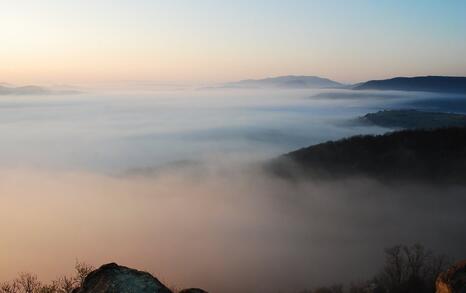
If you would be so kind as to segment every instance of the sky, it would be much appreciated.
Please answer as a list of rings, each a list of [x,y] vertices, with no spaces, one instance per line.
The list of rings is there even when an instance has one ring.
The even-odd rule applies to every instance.
[[[197,1],[115,0],[0,0],[0,82],[64,84],[102,82],[145,81],[165,83],[213,83],[240,79],[293,74],[322,76],[349,83],[396,76],[430,75],[466,75],[466,1],[404,1],[357,1],[252,0],[224,1],[202,0]]]

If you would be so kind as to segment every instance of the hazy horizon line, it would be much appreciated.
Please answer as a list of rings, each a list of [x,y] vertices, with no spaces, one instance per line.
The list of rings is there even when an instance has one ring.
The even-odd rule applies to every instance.
[[[230,83],[258,80],[270,79],[282,77],[314,77],[326,79],[346,85],[352,85],[373,80],[383,80],[404,77],[410,78],[415,77],[440,76],[445,77],[466,77],[466,73],[462,74],[441,74],[435,73],[413,74],[388,75],[371,77],[361,80],[343,80],[330,77],[326,75],[298,73],[292,73],[288,74],[273,74],[257,76],[253,76],[240,78],[235,78],[219,81],[208,80],[200,81],[170,80],[154,79],[115,79],[88,81],[71,81],[67,82],[39,81],[11,81],[7,79],[0,79],[0,86],[5,87],[39,86],[56,87],[70,87],[103,86],[117,85],[136,86],[165,87],[203,87],[224,85]]]

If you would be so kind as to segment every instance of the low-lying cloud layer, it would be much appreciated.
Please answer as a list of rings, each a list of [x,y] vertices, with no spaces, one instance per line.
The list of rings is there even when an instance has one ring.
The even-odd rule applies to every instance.
[[[96,266],[112,261],[153,272],[167,284],[182,287],[199,286],[213,292],[291,292],[308,287],[369,278],[382,266],[384,248],[395,244],[420,242],[440,253],[447,253],[455,258],[464,258],[466,216],[464,212],[466,190],[462,187],[439,187],[423,185],[384,185],[368,178],[326,181],[287,182],[262,173],[250,163],[316,143],[362,133],[381,133],[387,129],[340,124],[369,112],[431,97],[396,93],[392,97],[370,92],[356,98],[351,92],[340,90],[335,93],[302,91],[201,91],[137,95],[133,94],[54,97],[4,97],[0,105],[0,232],[0,281],[13,278],[20,271],[36,272],[42,280],[49,280],[71,271],[76,258]],[[150,169],[175,161],[200,161],[206,159],[207,163],[175,164],[177,168]],[[248,164],[237,163],[238,156]]]
[[[11,279],[20,271],[36,272],[43,281],[71,271],[75,258],[97,265],[113,261],[153,272],[167,284],[183,287],[196,286],[216,292],[289,292],[325,284],[365,279],[376,273],[383,261],[383,248],[399,243],[411,244],[418,241],[440,253],[447,253],[455,258],[464,257],[466,217],[464,213],[466,188],[413,185],[386,185],[367,178],[359,178],[337,181],[310,181],[293,183],[270,177],[250,166],[231,164],[208,164],[160,172],[154,174],[114,177],[88,172],[59,172],[27,169],[0,170],[0,249],[0,280]]]

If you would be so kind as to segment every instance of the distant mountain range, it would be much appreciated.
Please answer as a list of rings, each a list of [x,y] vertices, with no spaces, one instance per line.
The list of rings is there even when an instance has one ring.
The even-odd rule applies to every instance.
[[[329,89],[336,88],[341,89],[366,90],[388,90],[438,92],[466,94],[466,77],[434,76],[404,77],[396,77],[391,79],[379,80],[372,80],[351,85],[346,85],[329,79],[316,76],[302,76],[291,75],[287,76],[283,76],[260,79],[250,79],[227,83],[213,88],[268,88],[301,89]]]
[[[224,88],[289,88],[304,89],[309,88],[313,89],[326,88],[339,88],[344,87],[344,85],[335,81],[325,78],[314,76],[300,76],[290,75],[288,76],[283,76],[261,79],[253,79],[243,80],[235,82],[227,83],[222,86]]]
[[[365,90],[387,90],[410,91],[441,92],[448,93],[466,94],[466,77],[432,76],[406,77],[396,77],[391,79],[379,80],[372,80],[351,85],[343,84],[329,79],[316,76],[305,76],[290,75],[259,79],[250,79],[227,83],[207,88],[209,89],[238,88],[249,89],[259,88],[268,89],[280,88],[285,89],[342,89]],[[0,83],[0,95],[39,95],[55,93],[65,94],[74,93],[79,92],[75,90],[52,90],[44,87],[32,85],[16,87],[7,83]]]
[[[358,84],[353,87],[354,90],[388,90],[411,91],[441,92],[448,93],[457,93],[466,94],[466,77],[433,76],[422,76],[418,77],[398,77],[390,79],[380,80],[373,80]]]
[[[51,93],[48,89],[42,87],[36,86],[23,86],[19,87],[5,86],[0,85],[0,95],[39,95]]]
[[[2,83],[4,84],[0,84],[0,95],[38,95],[61,94],[74,94],[79,93],[79,91],[73,90],[54,90],[39,86],[32,85],[26,86],[21,86],[17,87],[9,85],[10,84]]]

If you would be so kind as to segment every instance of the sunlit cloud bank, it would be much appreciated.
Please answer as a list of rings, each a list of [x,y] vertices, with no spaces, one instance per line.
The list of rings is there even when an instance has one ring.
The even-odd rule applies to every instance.
[[[371,102],[353,97],[341,99],[308,98],[321,91],[315,90],[218,90],[214,91],[173,91],[149,93],[122,92],[118,93],[88,93],[80,95],[24,96],[3,96],[0,102],[0,143],[2,147],[0,154],[0,165],[4,167],[32,166],[61,169],[90,170],[118,173],[134,168],[151,167],[182,160],[198,160],[215,155],[222,156],[245,156],[254,160],[273,156],[315,143],[360,133],[378,133],[385,130],[375,127],[350,127],[335,122],[367,113],[369,107],[377,107],[386,102],[378,100]]]
[[[270,177],[257,168],[257,163],[300,147],[356,134],[386,132],[385,128],[353,126],[344,123],[370,111],[393,107],[408,107],[410,102],[435,101],[443,99],[433,94],[414,94],[369,92],[356,97],[348,90],[318,91],[183,91],[136,94],[91,94],[67,96],[4,96],[0,102],[0,166],[0,280],[12,279],[19,271],[36,272],[42,280],[53,279],[71,270],[76,258],[96,266],[112,261],[153,272],[166,283],[183,287],[198,286],[213,292],[285,292],[332,283],[355,281],[371,277],[382,263],[383,248],[399,243],[420,242],[440,253],[447,253],[455,258],[464,258],[463,249],[466,241],[460,228],[465,226],[463,187],[439,187],[418,185],[388,186],[367,178],[356,178],[339,181],[311,181],[293,183]]]
[[[292,183],[270,177],[251,165],[209,164],[154,173],[114,177],[88,172],[60,172],[26,169],[0,170],[0,226],[2,233],[0,244],[1,279],[11,278],[19,271],[36,271],[43,280],[53,278],[69,270],[76,258],[98,265],[113,261],[151,271],[168,283],[182,287],[199,286],[215,292],[269,292],[278,288],[284,292],[330,283],[364,279],[376,272],[382,262],[383,248],[394,244],[419,242],[455,257],[463,257],[466,240],[460,230],[466,223],[463,209],[465,189],[461,187],[440,188],[418,185],[388,186],[366,178],[327,182],[312,181]]]

